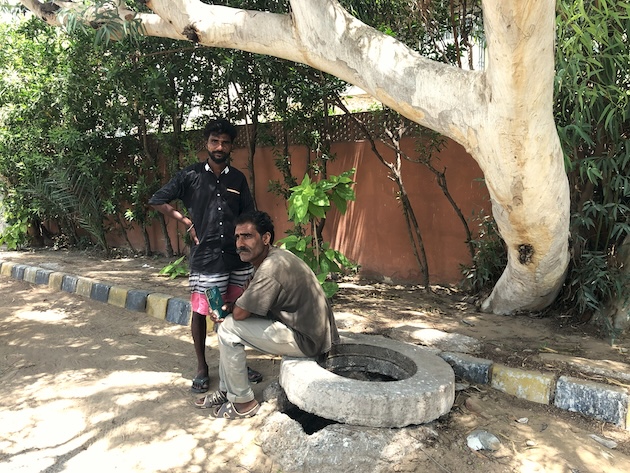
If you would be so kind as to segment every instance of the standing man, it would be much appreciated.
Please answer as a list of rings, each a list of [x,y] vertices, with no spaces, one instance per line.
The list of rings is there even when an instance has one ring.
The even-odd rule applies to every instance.
[[[221,321],[213,314],[213,320],[219,322],[218,337],[220,356],[219,365],[220,385],[218,391],[198,400],[195,405],[200,408],[211,408],[213,416],[230,420],[254,416],[260,407],[248,382],[245,345],[263,353],[301,357],[314,357],[328,353],[339,337],[331,307],[314,273],[306,263],[289,251],[272,246],[274,239],[274,227],[268,213],[255,211],[237,217],[235,233],[237,250],[242,261],[252,264],[256,269],[254,276],[244,292],[233,304],[226,304],[228,311],[233,313]]]
[[[234,222],[239,215],[254,209],[254,203],[244,174],[228,164],[237,130],[231,123],[223,119],[209,121],[204,130],[205,146],[208,159],[182,169],[165,185],[150,198],[149,205],[166,216],[183,223],[191,238],[189,284],[191,292],[192,320],[191,329],[197,360],[197,373],[192,383],[192,391],[198,393],[208,392],[209,378],[205,352],[207,329],[208,302],[204,292],[209,287],[218,286],[226,302],[234,301],[242,292],[245,284],[250,278],[254,270],[250,264],[241,260],[236,253],[234,233]],[[181,200],[188,211],[186,217],[168,203],[177,199]],[[260,374],[250,369],[250,381],[257,382],[263,378]]]

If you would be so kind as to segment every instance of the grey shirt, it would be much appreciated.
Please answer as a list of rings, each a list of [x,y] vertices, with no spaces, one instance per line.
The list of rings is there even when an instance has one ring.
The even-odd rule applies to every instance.
[[[315,275],[308,265],[288,250],[271,247],[268,254],[256,271],[253,278],[245,291],[236,301],[236,305],[256,315],[280,321],[294,331],[298,346],[305,355],[311,357],[326,353],[339,339],[332,309]]]

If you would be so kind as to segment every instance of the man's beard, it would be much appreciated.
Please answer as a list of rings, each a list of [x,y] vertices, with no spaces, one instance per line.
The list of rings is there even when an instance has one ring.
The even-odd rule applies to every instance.
[[[218,164],[222,164],[226,163],[229,157],[229,153],[217,153],[219,152],[211,153],[209,151],[209,158],[214,162]]]

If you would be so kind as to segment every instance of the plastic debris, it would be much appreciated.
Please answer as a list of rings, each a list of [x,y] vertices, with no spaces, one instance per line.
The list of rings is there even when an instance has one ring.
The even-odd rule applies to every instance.
[[[528,422],[528,418],[526,417],[522,417],[524,418],[520,418],[515,421],[522,424],[527,424]]]
[[[589,435],[592,439],[608,448],[613,449],[617,447],[617,443],[611,440],[600,437],[594,434]]]
[[[501,445],[500,440],[494,435],[486,431],[482,430],[477,430],[469,434],[467,438],[467,443],[468,447],[475,451],[482,450],[488,450],[495,451],[499,449]]]

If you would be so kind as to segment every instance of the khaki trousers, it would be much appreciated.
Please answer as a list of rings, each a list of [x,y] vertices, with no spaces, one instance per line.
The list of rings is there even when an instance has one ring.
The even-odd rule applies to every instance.
[[[265,318],[253,316],[241,321],[234,320],[232,315],[228,315],[219,325],[217,332],[220,357],[219,364],[220,390],[226,392],[228,400],[235,403],[245,403],[254,399],[254,394],[248,382],[245,346],[263,353],[283,356],[306,357],[297,345],[293,331],[285,325],[280,322]]]

